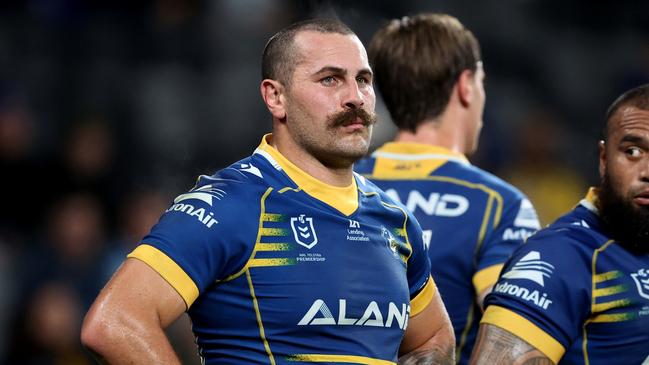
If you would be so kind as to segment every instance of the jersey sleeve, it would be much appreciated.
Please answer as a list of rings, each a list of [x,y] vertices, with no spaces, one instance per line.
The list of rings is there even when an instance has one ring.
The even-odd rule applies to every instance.
[[[547,234],[538,234],[529,240],[527,244],[518,249],[505,266],[498,282],[485,301],[487,308],[481,322],[498,326],[512,333],[535,347],[556,363],[579,335],[583,324],[590,314],[591,306],[590,293],[592,284],[590,255],[582,250],[583,245],[564,231]]]
[[[412,253],[407,262],[407,275],[411,300],[411,315],[414,316],[423,310],[431,301],[437,289],[433,279],[430,274],[431,266],[428,254],[426,251],[423,239],[423,233],[421,227],[412,214],[408,214],[408,220],[406,223],[406,228],[408,239],[412,249]]]
[[[188,308],[207,287],[216,281],[225,279],[238,271],[244,266],[252,252],[258,225],[259,207],[255,208],[250,202],[254,202],[254,197],[242,194],[241,183],[222,180],[199,187],[177,197],[171,207],[165,211],[159,221],[143,239],[140,245],[128,256],[145,262],[161,275],[182,297]]]
[[[540,227],[536,212],[531,202],[520,193],[517,193],[513,196],[503,195],[502,213],[500,215],[496,204],[492,215],[495,228],[486,234],[477,256],[477,270],[473,277],[473,282],[476,293],[480,293],[494,285],[505,261],[510,257],[514,250],[523,244],[527,238],[537,231]]]

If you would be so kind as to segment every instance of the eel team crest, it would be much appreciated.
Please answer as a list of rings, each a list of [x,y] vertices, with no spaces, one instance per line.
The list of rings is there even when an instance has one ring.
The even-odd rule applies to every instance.
[[[649,300],[649,270],[645,269],[641,269],[634,273],[630,274],[634,281],[640,295],[641,296]]]
[[[318,242],[317,236],[313,224],[313,218],[304,216],[306,214],[301,214],[297,217],[291,217],[290,223],[296,242],[301,245],[309,249],[316,245]]]

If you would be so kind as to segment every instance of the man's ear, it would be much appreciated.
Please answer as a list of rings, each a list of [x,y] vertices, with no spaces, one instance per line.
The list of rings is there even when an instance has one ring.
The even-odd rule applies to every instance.
[[[600,140],[598,144],[599,156],[599,170],[600,178],[604,176],[606,168],[606,145],[604,140]]]
[[[460,101],[464,107],[468,107],[472,103],[475,96],[475,72],[467,69],[462,72],[459,77],[457,83],[457,89],[458,97]]]
[[[262,97],[266,105],[273,117],[279,120],[285,119],[286,115],[286,109],[284,93],[285,89],[281,83],[275,80],[269,79],[265,79],[261,81],[260,89]]]

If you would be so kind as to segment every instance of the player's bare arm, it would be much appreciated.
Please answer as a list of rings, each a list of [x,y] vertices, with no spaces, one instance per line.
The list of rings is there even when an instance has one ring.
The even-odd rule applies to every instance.
[[[514,365],[550,365],[554,364],[551,360],[538,350],[517,336],[499,327],[488,324],[482,324],[480,327],[476,344],[471,357],[470,364],[501,364],[506,365],[510,364]]]
[[[439,293],[435,293],[434,297],[426,308],[421,312],[410,318],[400,349],[399,365],[446,364],[455,364],[455,339],[452,326],[444,305],[440,297]]]
[[[93,354],[98,361],[105,364],[181,364],[172,348],[163,330],[183,313],[186,307],[182,298],[162,277],[145,263],[129,257],[100,293],[84,320],[81,337],[83,343]]]

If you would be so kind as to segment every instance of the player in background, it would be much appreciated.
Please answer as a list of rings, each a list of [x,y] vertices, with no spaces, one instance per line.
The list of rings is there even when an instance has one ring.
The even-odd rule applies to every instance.
[[[622,94],[608,109],[603,139],[599,143],[599,160],[600,186],[590,189],[586,197],[571,211],[535,235],[508,261],[494,290],[486,299],[487,308],[481,323],[479,337],[471,359],[472,364],[649,364],[649,217],[649,83]]]
[[[456,357],[461,364],[468,362],[482,312],[483,298],[492,288],[504,263],[511,253],[540,227],[536,215],[530,202],[520,191],[493,175],[470,164],[466,156],[476,151],[486,96],[483,85],[484,74],[478,41],[455,17],[443,14],[422,14],[391,21],[374,35],[368,50],[378,89],[399,131],[395,139],[377,149],[371,156],[355,164],[355,170],[367,177],[414,213],[423,228],[425,244],[430,246],[431,271],[450,315],[458,343]]]

